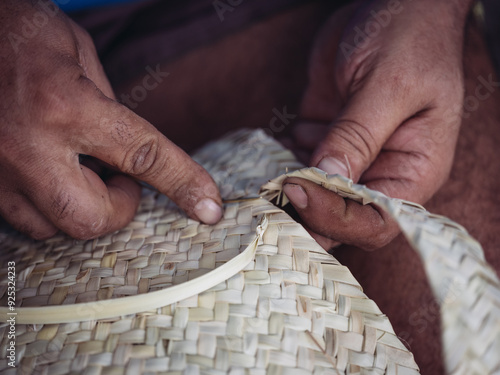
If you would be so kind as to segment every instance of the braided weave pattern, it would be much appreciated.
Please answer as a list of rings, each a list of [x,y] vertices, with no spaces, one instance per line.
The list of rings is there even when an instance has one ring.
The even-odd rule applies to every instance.
[[[463,227],[445,217],[431,214],[422,207],[413,203],[391,198],[360,185],[353,185],[352,182],[340,176],[329,176],[316,168],[300,170],[278,177],[263,186],[263,196],[269,199],[281,197],[284,204],[287,198],[282,196],[282,181],[288,176],[302,177],[317,183],[343,196],[364,203],[375,203],[389,213],[398,223],[409,242],[421,257],[434,294],[441,307],[442,335],[446,369],[449,374],[479,375],[500,373],[500,282],[495,272],[486,261],[480,244],[472,238]]]
[[[129,226],[113,234],[88,242],[76,242],[62,235],[44,242],[35,243],[20,236],[10,235],[2,239],[2,264],[15,259],[18,266],[18,299],[21,308],[46,305],[75,304],[75,322],[59,324],[17,324],[16,343],[21,373],[54,374],[160,374],[164,373],[195,374],[249,373],[254,374],[419,374],[412,355],[396,337],[388,319],[367,296],[347,268],[341,265],[312,239],[305,229],[280,209],[264,199],[239,199],[256,196],[263,182],[290,169],[300,168],[291,154],[261,133],[240,132],[216,144],[209,145],[196,155],[221,187],[224,198],[234,200],[226,205],[224,219],[215,226],[206,226],[189,219],[166,199],[155,193],[145,192],[139,212]],[[78,322],[78,303],[85,301],[103,301],[94,305],[96,309],[105,308],[105,301],[150,292],[198,277],[237,256],[255,238],[257,226],[264,214],[268,220],[267,228],[259,241],[255,258],[241,272],[204,292],[157,309],[113,318]],[[17,369],[8,368],[5,358],[7,324],[1,324],[0,331],[2,336],[0,367],[7,375],[17,373]]]

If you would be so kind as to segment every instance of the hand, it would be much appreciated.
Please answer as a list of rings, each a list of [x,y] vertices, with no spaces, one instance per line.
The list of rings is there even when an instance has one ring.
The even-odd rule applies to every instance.
[[[114,100],[113,92],[100,64],[90,36],[48,1],[41,0],[34,5],[31,1],[7,0],[0,5],[1,29],[0,56],[0,215],[17,229],[37,239],[50,237],[59,229],[76,238],[89,239],[121,228],[133,218],[140,198],[140,188],[133,178],[149,183],[171,198],[191,216],[207,223],[216,223],[221,217],[221,202],[217,187],[206,171],[147,122]],[[103,180],[91,169],[79,162],[79,155],[88,155],[109,165],[124,174],[115,174]]]
[[[303,121],[293,130],[295,147],[303,154],[313,152],[309,163],[331,174],[341,174],[387,195],[420,203],[426,202],[448,178],[451,167],[460,124],[463,97],[462,52],[464,22],[468,7],[465,1],[392,1],[367,2],[354,4],[333,15],[318,38],[311,58],[309,75],[310,81],[302,102],[301,115]],[[327,248],[340,242],[368,249],[378,248],[390,242],[398,233],[398,229],[388,216],[373,206],[362,206],[300,179],[286,180],[284,190],[308,228],[313,232],[322,245]]]

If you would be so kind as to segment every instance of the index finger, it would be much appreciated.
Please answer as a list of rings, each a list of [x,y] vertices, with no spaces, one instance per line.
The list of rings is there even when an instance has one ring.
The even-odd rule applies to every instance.
[[[176,202],[189,216],[208,224],[214,224],[219,221],[222,216],[222,203],[218,188],[208,172],[192,159],[182,150],[162,134],[151,124],[122,105],[102,95],[96,101],[86,107],[95,109],[92,121],[84,124],[85,131],[77,142],[78,152],[93,156],[113,166],[122,172],[153,186]]]

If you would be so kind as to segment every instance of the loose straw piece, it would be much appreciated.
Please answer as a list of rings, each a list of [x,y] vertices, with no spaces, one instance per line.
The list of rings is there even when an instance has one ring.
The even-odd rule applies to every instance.
[[[69,305],[62,305],[38,307],[16,307],[16,322],[20,324],[52,324],[78,322],[110,318],[152,310],[174,303],[201,293],[230,278],[245,268],[255,255],[259,239],[263,236],[268,225],[268,218],[264,215],[257,229],[255,238],[242,253],[219,267],[190,281],[161,290],[127,297]],[[5,323],[10,316],[8,308],[2,307],[0,311],[1,321]]]

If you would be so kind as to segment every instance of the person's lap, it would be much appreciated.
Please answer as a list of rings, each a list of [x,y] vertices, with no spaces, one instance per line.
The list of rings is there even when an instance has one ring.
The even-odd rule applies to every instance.
[[[170,62],[161,64],[161,70],[170,74],[159,86],[148,92],[145,101],[134,102],[134,110],[164,132],[172,141],[188,150],[192,150],[210,139],[218,138],[231,129],[245,127],[260,127],[277,136],[284,136],[291,128],[292,118],[298,114],[300,97],[307,80],[306,71],[310,48],[315,34],[328,14],[325,10],[332,6],[313,2],[286,11],[257,22],[214,42],[195,49]],[[133,80],[117,86],[115,91],[119,99],[123,94],[130,95],[136,87],[140,87],[147,71]]]
[[[321,5],[314,2],[274,16],[161,64],[161,71],[170,73],[157,87],[148,91],[144,100],[135,102],[135,111],[163,131],[170,139],[189,150],[234,128],[246,127],[265,128],[279,138],[292,128],[292,115],[298,115],[300,98],[305,85],[308,53],[314,37],[326,15]],[[484,247],[487,259],[500,272],[500,255],[495,251],[500,242],[497,230],[500,219],[500,199],[497,194],[500,189],[500,180],[497,176],[500,166],[499,150],[500,134],[497,130],[500,123],[499,93],[496,87],[487,98],[477,98],[475,88],[491,75],[496,76],[482,40],[476,29],[468,28],[465,52],[466,98],[471,95],[462,126],[452,173],[447,183],[426,206],[430,211],[447,216],[465,226]],[[391,319],[396,331],[410,345],[423,374],[439,374],[443,372],[439,328],[439,314],[418,257],[400,235],[385,248],[369,253],[357,249],[340,247],[333,253],[341,262],[349,267],[369,295]],[[117,96],[131,93],[135,87],[143,85],[145,73],[115,87]]]

